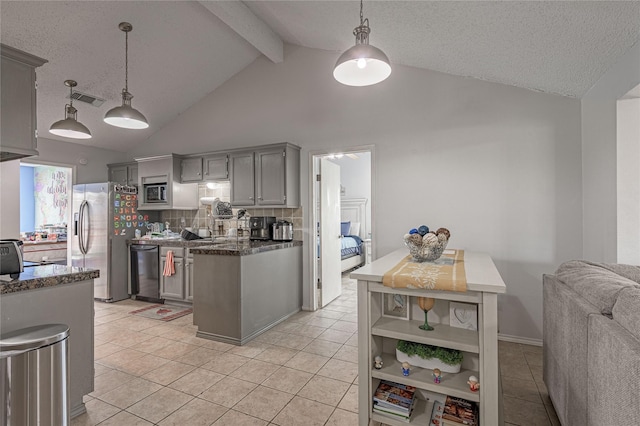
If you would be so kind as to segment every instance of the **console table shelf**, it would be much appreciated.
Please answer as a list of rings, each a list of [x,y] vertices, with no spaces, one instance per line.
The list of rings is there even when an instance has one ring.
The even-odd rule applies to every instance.
[[[407,255],[407,249],[399,249],[351,273],[351,277],[358,280],[358,320],[359,426],[367,426],[371,419],[391,425],[406,425],[407,423],[373,411],[372,397],[381,379],[417,387],[419,400],[408,424],[424,425],[429,423],[433,403],[432,399],[444,399],[446,395],[462,398],[479,403],[481,426],[503,425],[500,400],[497,337],[497,294],[506,292],[506,287],[493,262],[487,254],[465,251],[464,260],[467,283],[467,292],[456,292],[384,287],[382,283],[382,276]],[[436,330],[426,332],[418,328],[422,321],[386,317],[382,315],[382,300],[385,294],[397,294],[409,296],[409,311],[416,302],[415,297],[434,297],[441,305],[453,301],[477,304],[478,320],[478,330],[469,330],[448,326],[448,316],[443,323],[430,323]],[[404,376],[393,350],[398,340],[404,340],[464,351],[465,360],[459,373],[442,373],[442,381],[438,385],[434,383],[431,369],[412,367],[409,376]],[[470,390],[466,380],[472,375],[479,377],[480,389],[477,393]],[[373,358],[381,354],[384,363],[381,369],[374,369]]]

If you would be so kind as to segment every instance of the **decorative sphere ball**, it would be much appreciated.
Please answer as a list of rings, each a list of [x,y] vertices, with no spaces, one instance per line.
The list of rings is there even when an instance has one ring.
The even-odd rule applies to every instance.
[[[405,242],[409,242],[411,238],[411,234],[405,234],[404,236],[404,240]]]
[[[448,240],[448,238],[445,233],[441,233],[437,235],[437,240],[441,242],[444,242]]]
[[[409,233],[410,234],[417,234],[418,232],[419,231],[415,228],[414,228],[410,230]]]
[[[445,234],[447,239],[451,238],[450,237],[450,231],[446,228],[439,228],[436,232],[436,234]]]
[[[422,237],[418,234],[411,234],[410,237],[409,241],[413,244],[417,246],[422,245],[423,241],[423,237]]]
[[[423,225],[418,228],[418,233],[422,236],[423,236],[429,232],[429,228],[425,225]]]
[[[430,245],[438,242],[438,238],[435,234],[431,233],[428,233],[423,237],[422,242],[423,240],[423,245]]]

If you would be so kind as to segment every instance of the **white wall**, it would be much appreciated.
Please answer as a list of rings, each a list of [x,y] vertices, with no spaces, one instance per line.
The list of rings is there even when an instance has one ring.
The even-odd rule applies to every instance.
[[[640,265],[640,98],[621,100],[617,102],[617,237],[617,262],[622,263]]]
[[[499,299],[500,333],[541,340],[542,332],[542,273],[552,273],[561,262],[582,256],[580,101],[395,64],[391,77],[379,85],[362,88],[346,87],[333,80],[332,69],[339,54],[294,46],[286,46],[285,61],[277,65],[261,57],[129,154],[189,153],[286,141],[302,146],[301,194],[305,217],[305,246],[311,257],[310,236],[309,151],[375,145],[373,209],[374,230],[378,257],[403,246],[402,237],[406,230],[420,224],[451,229],[451,247],[488,252],[493,258],[508,287],[508,294]],[[310,264],[304,259],[305,303],[309,303],[311,286],[307,282]]]
[[[616,113],[617,100],[640,82],[640,43],[635,44],[606,72],[581,100],[581,111],[583,178],[583,209],[584,215],[583,230],[584,240],[583,257],[592,261],[617,262],[617,217],[616,184],[617,180],[616,129],[617,124]]]
[[[125,161],[129,158],[125,153],[112,151],[75,144],[46,139],[38,137],[38,156],[23,158],[23,161],[54,163],[67,166],[76,166],[76,183],[83,183],[98,182],[107,180],[107,169],[106,164]],[[0,183],[1,187],[0,198],[0,238],[19,238],[20,218],[20,187],[19,170],[20,160],[0,163]],[[86,159],[88,164],[84,165],[79,163],[80,159]]]
[[[128,161],[133,161],[133,157],[129,157],[126,153],[114,151],[83,145],[42,138],[38,138],[38,146],[39,156],[30,158],[35,160],[58,163],[70,166],[75,166],[76,174],[74,183],[89,183],[106,181],[108,178],[107,164]],[[86,164],[81,163],[82,160],[87,160]],[[28,157],[23,161],[29,161]]]

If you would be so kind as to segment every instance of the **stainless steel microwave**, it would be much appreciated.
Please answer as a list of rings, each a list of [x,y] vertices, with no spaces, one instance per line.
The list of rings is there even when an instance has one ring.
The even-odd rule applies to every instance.
[[[144,203],[167,203],[167,184],[145,184],[144,187]]]

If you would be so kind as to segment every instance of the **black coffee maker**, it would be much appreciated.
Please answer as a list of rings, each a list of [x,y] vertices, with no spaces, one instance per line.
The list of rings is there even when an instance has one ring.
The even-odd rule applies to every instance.
[[[276,222],[276,217],[272,216],[252,216],[250,219],[250,240],[272,240],[272,224]]]

